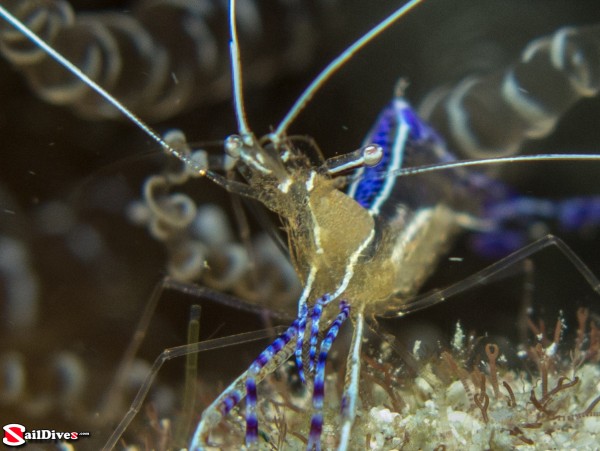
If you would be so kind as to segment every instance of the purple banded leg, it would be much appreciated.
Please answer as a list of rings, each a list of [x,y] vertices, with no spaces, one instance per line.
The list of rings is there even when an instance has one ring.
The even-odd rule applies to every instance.
[[[220,407],[220,411],[222,416],[224,417],[229,414],[230,411],[238,404],[241,399],[241,393],[236,390],[229,395],[224,399]]]
[[[317,300],[311,312],[311,327],[309,343],[310,344],[309,351],[309,370],[313,372],[316,361],[316,354],[318,339],[319,326],[323,308],[331,302],[331,295],[326,294]]]
[[[308,308],[305,302],[301,307],[301,311],[297,320],[298,322],[298,335],[296,344],[295,355],[295,360],[299,376],[302,383],[305,384],[306,382],[303,366],[303,353],[304,337],[306,326],[308,314]]]
[[[311,319],[311,329],[309,339],[310,348],[309,351],[309,371],[313,371],[314,365],[316,358],[316,349],[318,340],[319,324],[322,313],[323,307],[331,301],[331,296],[327,294],[318,299],[314,307],[310,311],[305,303],[302,307],[298,320],[299,327],[295,353],[295,359],[300,379],[304,383],[306,383],[304,372],[303,357],[304,338],[307,320],[309,314]]]
[[[252,369],[246,383],[246,432],[245,436],[246,446],[249,447],[256,443],[258,439],[258,421],[256,409],[257,400],[256,381],[252,373],[256,373],[256,370]]]
[[[569,231],[574,231],[591,228],[600,228],[600,197],[582,197],[567,199],[559,202],[558,211],[558,219],[560,226]]]
[[[275,341],[278,342],[277,349],[281,344],[283,347],[278,353],[273,355],[266,365],[259,370],[258,374],[252,373],[249,368],[227,387],[213,402],[203,413],[192,438],[189,447],[190,451],[199,451],[205,449],[208,443],[210,431],[217,426],[238,403],[244,397],[247,390],[246,382],[250,377],[255,381],[255,385],[263,379],[293,355],[295,344],[293,340],[297,333],[298,324],[295,320],[290,327]],[[253,366],[252,370],[256,372],[257,366]],[[274,349],[275,343],[268,348]]]
[[[322,315],[323,308],[323,304],[317,301],[312,310],[311,315],[311,327],[309,343],[309,371],[313,371],[315,366],[316,354],[317,347],[318,341],[318,336],[320,319]]]
[[[311,421],[307,450],[320,450],[320,437],[322,432],[323,422],[323,412],[325,373],[325,369],[328,353],[334,341],[338,334],[340,328],[349,315],[350,307],[346,301],[340,301],[340,312],[331,325],[326,335],[321,344],[315,373],[313,397],[313,406],[314,412]]]
[[[484,219],[493,223],[493,229],[488,232],[474,235],[471,239],[471,246],[478,254],[491,259],[502,258],[525,246],[529,240],[527,227],[541,221],[548,222],[554,220],[557,216],[559,211],[557,203],[544,199],[514,195],[509,198],[489,204],[484,213]]]
[[[298,333],[299,321],[295,320],[290,327],[259,355],[259,357],[251,364],[246,381],[246,445],[249,447],[255,444],[258,439],[257,397],[256,382],[256,377],[264,367],[271,363],[273,359],[292,339]]]
[[[482,233],[474,236],[471,243],[475,251],[488,258],[501,258],[525,246],[530,240],[527,228],[541,221],[548,223],[555,223],[562,229],[570,232],[600,228],[600,197],[583,197],[566,199],[558,202],[549,200],[524,196],[514,196],[514,197],[490,204],[485,213],[485,219],[491,221],[495,228],[488,233]]]

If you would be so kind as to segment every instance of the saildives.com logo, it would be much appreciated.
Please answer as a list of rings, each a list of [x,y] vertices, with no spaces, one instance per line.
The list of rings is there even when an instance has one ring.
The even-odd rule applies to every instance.
[[[89,432],[59,432],[54,430],[44,429],[37,429],[29,431],[22,424],[8,424],[2,427],[4,431],[3,443],[7,446],[15,447],[20,446],[30,441],[58,442],[63,441],[74,441],[79,439],[80,437],[89,436]]]

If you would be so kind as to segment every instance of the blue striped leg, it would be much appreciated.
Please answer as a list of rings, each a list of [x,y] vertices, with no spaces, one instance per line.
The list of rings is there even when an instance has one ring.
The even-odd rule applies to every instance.
[[[323,308],[332,300],[331,295],[326,294],[317,300],[313,308],[309,310],[305,303],[298,319],[299,324],[298,337],[296,345],[295,356],[296,364],[301,381],[306,384],[304,372],[303,359],[303,354],[304,338],[307,320],[310,315],[311,327],[309,339],[309,371],[312,372],[316,361],[316,353],[320,320],[322,315]]]
[[[204,412],[190,444],[190,450],[196,451],[204,449],[210,430],[218,424],[239,402],[243,397],[247,395],[246,432],[246,442],[249,447],[256,446],[258,431],[256,412],[256,384],[272,372],[293,354],[295,346],[294,339],[298,332],[298,319],[291,326],[268,347],[258,357],[251,365],[248,370],[236,379]]]
[[[311,314],[311,331],[309,341],[309,370],[313,372],[317,358],[316,352],[317,348],[319,327],[322,314],[323,308],[329,304],[332,300],[331,295],[326,294],[317,300]]]
[[[273,362],[273,358],[298,334],[299,321],[295,320],[287,331],[279,337],[268,347],[259,356],[251,365],[248,371],[248,376],[246,380],[246,446],[249,448],[256,444],[258,437],[258,420],[256,411],[257,409],[257,393],[256,389],[257,377],[263,368]],[[272,370],[277,368],[273,366]]]
[[[307,450],[320,450],[320,440],[323,424],[323,406],[324,398],[325,368],[328,353],[334,341],[338,334],[340,328],[349,315],[350,307],[346,301],[342,300],[340,303],[340,312],[336,318],[332,323],[326,335],[321,344],[315,375],[313,397],[313,404],[314,412],[311,421]]]
[[[298,315],[298,330],[295,354],[295,360],[299,376],[302,383],[306,383],[303,366],[303,347],[306,324],[309,313],[307,303],[308,297],[312,289],[312,285],[316,275],[316,267],[311,267],[309,275],[307,279],[305,287],[299,300]]]
[[[471,243],[475,251],[488,258],[501,258],[523,247],[531,240],[529,236],[529,228],[540,222],[555,224],[561,229],[572,233],[582,230],[600,230],[600,197],[585,197],[571,198],[555,201],[525,196],[513,196],[503,201],[494,203],[489,205],[484,212],[484,218],[492,224],[493,228],[490,232],[477,234],[472,238]]]
[[[308,308],[306,303],[301,305],[298,320],[298,334],[296,343],[295,354],[295,360],[298,373],[300,379],[303,384],[306,384],[303,365],[303,350],[304,338],[306,326],[308,315]]]
[[[363,337],[364,323],[364,315],[361,311],[357,316],[352,341],[350,352],[347,362],[346,373],[346,379],[344,393],[342,398],[341,415],[342,418],[340,442],[338,451],[345,451],[348,449],[351,431],[356,415],[359,384],[360,368],[360,356]]]

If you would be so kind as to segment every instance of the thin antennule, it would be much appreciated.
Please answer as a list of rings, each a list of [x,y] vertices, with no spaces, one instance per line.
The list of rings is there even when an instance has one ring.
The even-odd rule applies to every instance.
[[[239,42],[237,33],[236,16],[236,0],[230,0],[229,9],[230,40],[229,44],[230,52],[234,100],[235,113],[238,124],[238,129],[241,135],[244,139],[252,134],[248,124],[244,106],[242,80],[242,73],[240,53]]]
[[[410,167],[388,172],[369,178],[374,179],[384,179],[393,176],[401,176],[414,175],[432,172],[468,167],[489,165],[541,161],[600,161],[600,155],[592,154],[539,154],[534,155],[507,157],[503,157],[484,159],[458,161],[454,162]]]
[[[315,94],[324,84],[335,73],[351,58],[359,51],[388,28],[396,21],[402,17],[424,0],[411,0],[373,28],[354,43],[328,65],[313,81],[304,91],[281,122],[274,133],[271,136],[274,142],[279,140],[291,124],[310,101]]]

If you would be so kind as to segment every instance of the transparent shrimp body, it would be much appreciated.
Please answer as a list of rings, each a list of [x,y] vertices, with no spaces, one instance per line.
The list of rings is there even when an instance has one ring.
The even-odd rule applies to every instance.
[[[361,167],[356,171],[355,180],[348,188],[347,193],[375,219],[376,236],[370,258],[361,260],[368,269],[368,278],[360,283],[368,289],[360,296],[365,298],[368,314],[380,314],[387,309],[401,310],[402,300],[414,294],[430,274],[441,255],[445,252],[462,225],[467,225],[471,213],[478,210],[481,197],[485,192],[476,193],[466,189],[469,175],[463,171],[450,171],[428,180],[415,179],[411,180],[395,177],[395,172],[403,168],[453,161],[455,156],[448,152],[442,140],[429,126],[416,116],[410,105],[403,99],[401,89],[396,96],[383,110],[366,140],[382,147],[385,151],[381,164],[371,167]]]
[[[427,276],[437,257],[442,254],[458,229],[457,216],[450,207],[441,203],[415,211],[409,205],[401,203],[394,192],[395,179],[392,175],[378,187],[378,197],[360,202],[372,171],[380,176],[400,166],[389,164],[391,159],[402,159],[401,155],[409,145],[415,145],[414,130],[407,134],[411,126],[400,114],[392,119],[394,123],[390,125],[388,117],[382,117],[375,128],[388,127],[388,135],[402,134],[374,146],[370,144],[371,135],[361,150],[361,155],[375,148],[382,154],[373,159],[371,165],[362,164],[357,180],[346,194],[340,190],[340,180],[332,177],[324,170],[315,169],[304,155],[295,149],[290,141],[284,140],[275,148],[272,142],[263,147],[253,139],[248,140],[235,136],[228,138],[226,147],[229,154],[238,159],[240,171],[247,180],[252,193],[266,206],[280,216],[285,224],[291,256],[301,280],[311,279],[310,292],[306,294],[308,305],[327,292],[347,299],[352,309],[375,314],[379,308],[377,303],[385,303],[396,293],[413,294]],[[419,144],[423,147],[435,143],[428,137],[422,137]],[[394,208],[384,208],[381,198],[386,195],[385,203],[394,203]],[[411,108],[398,98],[395,103],[402,104],[402,112]],[[365,165],[368,173],[363,175]],[[410,149],[414,152],[424,149]]]
[[[228,153],[239,158],[238,168],[248,182],[251,193],[267,207],[282,218],[287,232],[291,256],[297,270],[302,279],[307,280],[310,273],[314,274],[308,301],[313,302],[315,297],[334,290],[343,279],[349,261],[359,248],[363,248],[373,239],[375,224],[373,217],[351,197],[339,190],[339,182],[312,166],[305,155],[296,150],[288,140],[283,140],[275,147],[272,142],[263,147],[255,141],[234,136],[229,138],[226,145]]]
[[[393,175],[404,164],[422,164],[453,159],[435,133],[415,115],[402,97],[398,96],[382,113],[361,149],[351,154],[333,158],[317,169],[288,139],[265,138],[264,146],[251,135],[229,137],[226,143],[227,154],[236,160],[239,171],[248,183],[246,194],[255,197],[282,218],[287,232],[291,257],[305,288],[299,302],[297,319],[287,332],[265,351],[238,380],[233,383],[204,413],[191,445],[191,449],[201,449],[209,441],[210,432],[245,395],[247,406],[247,426],[246,441],[249,446],[257,443],[256,383],[295,352],[300,378],[305,381],[305,368],[314,373],[313,414],[309,436],[309,448],[319,448],[323,423],[324,371],[327,353],[344,320],[349,316],[355,324],[353,344],[349,354],[346,374],[347,385],[342,403],[346,434],[341,437],[340,449],[346,449],[355,413],[360,366],[359,359],[364,318],[402,310],[403,300],[415,294],[459,232],[467,215],[452,208],[451,197],[458,197],[466,205],[471,205],[460,186],[462,172],[454,171],[439,180],[424,197],[430,201],[418,207],[420,200],[414,198],[415,192]],[[346,194],[340,190],[343,179],[334,175],[357,167]],[[304,337],[307,324],[311,325],[308,354],[306,353]],[[323,334],[317,363],[317,336]],[[442,189],[453,196],[443,196]],[[341,313],[335,306],[339,301]]]
[[[399,94],[382,113],[361,148],[351,154],[333,158],[319,168],[315,168],[306,155],[296,148],[291,140],[266,137],[263,145],[251,135],[229,137],[225,145],[227,153],[237,161],[237,167],[249,184],[250,194],[282,218],[288,237],[290,253],[301,280],[311,279],[311,291],[308,297],[309,304],[326,292],[347,298],[352,308],[374,314],[380,309],[377,303],[386,303],[396,294],[412,295],[418,289],[459,229],[459,223],[464,223],[465,214],[454,210],[452,204],[461,204],[464,210],[473,210],[477,205],[476,196],[460,185],[467,173],[455,171],[439,176],[437,184],[415,189],[412,182],[406,183],[393,173],[401,168],[455,160],[434,131],[420,120]],[[356,168],[346,193],[341,190],[345,179],[334,176],[348,168]]]
[[[346,374],[347,381],[342,404],[340,449],[348,449],[350,432],[356,410],[364,316],[410,310],[405,301],[415,293],[462,226],[468,225],[470,211],[480,203],[470,190],[476,183],[466,186],[465,163],[457,162],[453,168],[454,159],[430,130],[411,114],[412,110],[398,97],[385,110],[361,151],[345,159],[345,165],[337,160],[316,168],[285,136],[285,130],[293,118],[284,120],[276,133],[259,141],[244,127],[240,126],[241,136],[231,136],[226,142],[226,150],[247,182],[240,184],[213,173],[210,169],[172,148],[123,107],[117,107],[169,152],[186,163],[192,172],[212,179],[232,192],[256,198],[282,218],[288,234],[290,251],[296,270],[305,282],[305,289],[299,301],[298,319],[204,413],[191,445],[192,449],[203,448],[212,426],[223,419],[245,395],[247,400],[247,442],[251,447],[257,444],[256,407],[256,383],[295,352],[301,371],[303,360],[314,372],[314,412],[311,422],[309,448],[319,448],[322,426],[324,363],[330,346],[346,318],[350,317],[355,325]],[[423,202],[422,192],[416,197],[413,188],[421,192],[421,186],[409,177],[398,177],[404,170],[432,164],[445,164],[444,171],[436,173],[437,185],[427,186],[427,201]],[[307,322],[312,322],[310,346],[314,350],[319,334],[323,336],[319,357],[303,356],[303,334]],[[340,190],[342,184],[336,175],[351,167],[361,167],[347,194]],[[362,40],[367,41],[400,16],[394,15]],[[345,62],[361,46],[354,46],[335,64]],[[72,69],[83,80],[107,98],[108,97],[83,75]],[[335,67],[316,80],[318,86],[334,71]],[[469,205],[458,209],[454,197]],[[341,299],[339,311],[329,303]],[[379,183],[375,190],[368,186],[373,180]],[[579,156],[586,160],[598,159],[590,156]],[[540,159],[554,159],[551,154]],[[300,99],[305,103],[310,95]]]

